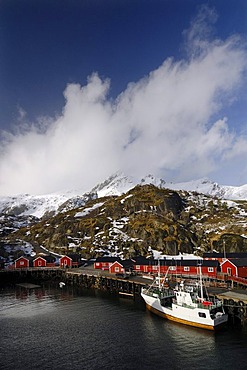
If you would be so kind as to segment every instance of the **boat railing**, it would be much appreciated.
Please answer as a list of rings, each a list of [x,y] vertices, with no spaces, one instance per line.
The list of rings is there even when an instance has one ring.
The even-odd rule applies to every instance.
[[[143,288],[143,293],[150,296],[160,298],[160,299],[168,297],[174,297],[174,293],[172,289],[168,289],[160,290],[157,288],[151,288],[153,289],[147,288]]]
[[[201,302],[197,303],[197,307],[200,308],[211,310],[217,308],[222,307],[222,302],[220,301],[218,302],[209,302],[209,304],[205,304],[205,302],[203,303]]]

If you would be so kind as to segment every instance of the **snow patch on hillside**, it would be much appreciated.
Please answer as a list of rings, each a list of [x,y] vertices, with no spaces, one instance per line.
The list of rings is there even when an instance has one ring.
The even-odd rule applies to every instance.
[[[124,194],[137,185],[153,184],[158,187],[178,191],[197,192],[211,197],[215,197],[230,201],[247,200],[247,184],[239,187],[218,185],[218,184],[207,179],[201,179],[187,182],[175,183],[167,183],[162,179],[157,179],[151,174],[137,180],[118,171],[101,183],[97,185],[89,192],[82,194],[81,190],[69,190],[64,192],[38,196],[34,196],[26,194],[12,197],[0,197],[0,213],[11,216],[34,216],[41,219],[46,214],[62,212],[79,207],[79,205],[85,203],[88,199],[92,199],[110,196],[118,196]],[[63,206],[67,201],[71,202],[69,206]],[[122,201],[122,203],[129,197],[127,196]],[[229,201],[227,206],[230,206]]]
[[[94,205],[91,207],[86,208],[82,211],[81,212],[77,212],[74,216],[75,217],[83,217],[89,214],[94,210],[100,207],[105,203],[103,202],[99,202],[101,203],[98,203]]]

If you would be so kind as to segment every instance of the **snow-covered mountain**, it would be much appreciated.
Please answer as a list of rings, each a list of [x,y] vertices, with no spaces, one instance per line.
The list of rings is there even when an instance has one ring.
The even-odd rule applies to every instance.
[[[88,200],[112,195],[121,195],[137,185],[152,184],[158,187],[174,190],[181,190],[200,193],[214,197],[233,200],[247,200],[247,184],[239,187],[229,186],[223,186],[211,181],[207,179],[201,179],[193,181],[178,183],[165,182],[163,179],[158,179],[151,175],[148,175],[140,179],[136,180],[132,177],[124,175],[123,173],[117,172],[108,178],[103,182],[95,186],[91,191],[84,193],[79,190],[38,196],[26,195],[28,194],[10,197],[0,197],[0,213],[5,215],[22,216],[32,216],[41,218],[45,215],[49,215],[64,211],[84,205]]]
[[[132,177],[119,172],[117,172],[108,178],[103,182],[94,187],[91,192],[97,193],[98,197],[101,197],[113,195],[120,195],[128,191],[135,186],[139,184],[141,185],[148,184],[152,184],[158,187],[165,187],[165,180],[155,178],[153,175],[148,175],[143,178],[136,180]]]
[[[247,200],[247,184],[242,186],[237,187],[233,186],[228,186],[220,185],[215,182],[213,182],[206,178],[185,182],[177,183],[167,182],[163,179],[159,179],[150,174],[136,181],[132,178],[134,177],[127,176],[121,173],[116,173],[100,184],[99,184],[92,189],[93,192],[97,193],[98,197],[106,196],[111,195],[119,195],[129,190],[138,184],[142,185],[147,184],[152,184],[158,187],[171,189],[177,191],[182,190],[184,191],[201,193],[202,194],[229,200]]]

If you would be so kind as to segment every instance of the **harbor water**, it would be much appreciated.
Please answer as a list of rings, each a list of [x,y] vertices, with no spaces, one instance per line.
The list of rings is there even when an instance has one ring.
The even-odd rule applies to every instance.
[[[189,327],[167,321],[152,314],[146,310],[142,301],[135,302],[129,299],[107,297],[94,292],[90,293],[66,286],[62,288],[48,286],[31,289],[19,287],[4,289],[0,292],[0,328],[1,332],[0,343],[0,369],[83,369],[87,370],[110,369],[114,370],[151,369],[247,369],[247,328],[239,326],[229,326],[221,332],[216,333]]]

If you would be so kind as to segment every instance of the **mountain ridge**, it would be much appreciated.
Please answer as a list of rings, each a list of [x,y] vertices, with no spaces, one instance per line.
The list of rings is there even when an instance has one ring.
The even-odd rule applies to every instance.
[[[128,191],[138,185],[152,184],[160,188],[180,191],[195,192],[210,196],[228,200],[247,200],[247,185],[238,186],[230,186],[220,185],[206,178],[185,182],[177,183],[167,182],[163,179],[159,179],[150,174],[137,180],[120,172],[116,172],[105,180],[95,186],[89,191],[85,193],[79,190],[75,190],[60,192],[44,195],[35,195],[23,194],[15,196],[0,197],[0,213],[8,215],[31,216],[39,218],[47,217],[51,215],[81,206],[89,200],[114,195],[120,195]]]
[[[204,251],[215,250],[221,252],[225,248],[227,252],[237,252],[246,251],[247,247],[246,221],[247,209],[247,201],[238,201],[226,200],[192,191],[181,190],[179,191],[166,188],[164,182],[160,182],[150,175],[139,184],[133,187],[129,178],[123,178],[115,175],[82,197],[76,196],[68,199],[60,205],[56,211],[46,213],[41,219],[30,215],[1,213],[0,244],[0,257],[10,255],[12,260],[22,253],[18,248],[29,247],[36,253],[40,253],[41,248],[60,255],[72,252],[80,253],[83,258],[94,258],[105,254],[130,258],[138,255],[149,256],[153,250],[163,254],[175,255],[181,253],[201,255]],[[220,188],[203,179],[204,190],[208,189],[218,193]],[[19,205],[18,211],[28,212],[24,205]],[[153,181],[157,185],[147,184]],[[131,189],[123,193],[129,186]],[[121,194],[116,196],[116,190]]]

